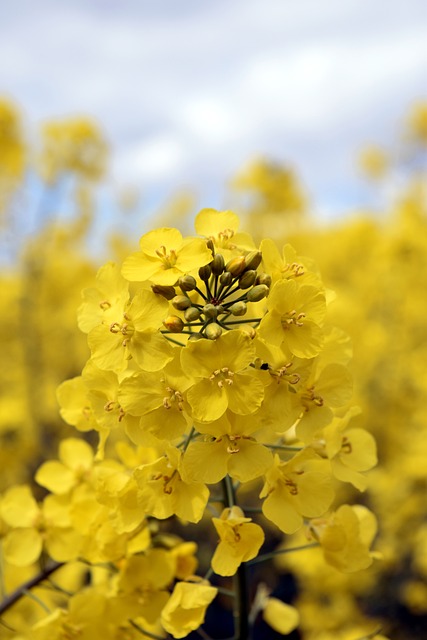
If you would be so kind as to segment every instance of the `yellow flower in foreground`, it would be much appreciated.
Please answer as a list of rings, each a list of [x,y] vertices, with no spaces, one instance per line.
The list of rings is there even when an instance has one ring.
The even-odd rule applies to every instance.
[[[187,483],[181,476],[179,469],[181,454],[179,450],[168,446],[166,454],[153,463],[139,466],[135,469],[134,476],[139,488],[138,498],[146,513],[160,519],[164,519],[174,515],[191,522],[197,522],[202,518],[209,496],[209,491],[203,483]]]
[[[288,462],[282,462],[276,455],[275,460],[275,466],[266,473],[266,480],[260,496],[265,498],[262,508],[264,515],[281,529],[285,533],[294,533],[303,525],[303,517],[316,517],[322,515],[329,507],[334,497],[334,492],[332,487],[329,461],[323,460],[310,449],[305,449]]]
[[[198,213],[195,220],[195,229],[198,234],[206,237],[212,239],[215,245],[226,258],[231,257],[236,249],[250,251],[255,249],[255,245],[253,239],[248,233],[242,232],[237,232],[240,222],[238,216],[233,212],[228,210],[224,211],[218,211],[214,209],[205,208]]]
[[[141,251],[132,254],[125,259],[122,269],[122,274],[128,281],[143,281],[148,280],[160,285],[173,286],[180,277],[193,271],[209,263],[212,259],[212,253],[207,247],[205,239],[189,238],[184,240],[180,232],[173,228],[162,228],[150,232],[141,237],[140,242]]]
[[[377,464],[376,442],[373,436],[365,429],[349,426],[352,418],[360,413],[359,408],[353,407],[342,418],[336,417],[323,431],[323,436],[325,451],[331,462],[332,473],[337,479],[343,482],[349,482],[360,491],[364,491],[367,486],[367,478],[360,472],[366,472]]]
[[[235,574],[241,563],[256,557],[265,537],[262,529],[259,525],[252,523],[251,518],[244,517],[243,511],[237,506],[224,509],[220,518],[211,518],[220,538],[220,542],[214,553],[211,564],[215,573],[224,576],[231,576]]]
[[[315,286],[305,285],[299,286],[295,280],[285,280],[276,281],[267,300],[268,312],[261,321],[259,328],[259,335],[269,344],[280,346],[296,356],[303,358],[310,358],[316,356],[321,350],[324,336],[322,326],[326,310],[326,302],[324,293]]]
[[[326,562],[339,570],[345,572],[353,572],[365,569],[371,565],[375,554],[369,550],[377,531],[377,523],[374,514],[365,507],[360,505],[351,506],[343,504],[330,518],[326,519],[313,520],[310,524],[310,529],[316,539],[320,542]]]
[[[247,415],[255,412],[260,406],[263,400],[264,390],[262,382],[251,374],[249,367],[255,357],[255,348],[249,335],[238,330],[232,330],[222,335],[214,341],[204,339],[189,343],[181,352],[181,362],[184,372],[196,379],[196,383],[190,387],[187,393],[187,399],[192,408],[194,420],[202,422],[210,422],[216,420],[222,416],[228,408],[234,413],[242,415]]]
[[[165,630],[171,634],[174,638],[183,638],[188,635],[191,631],[196,630],[204,621],[206,610],[209,605],[215,598],[217,593],[217,589],[205,583],[178,582],[175,586],[171,597],[164,608],[161,615],[161,623]]]
[[[117,315],[114,322],[110,325],[102,324],[96,326],[88,333],[88,342],[94,364],[101,369],[122,372],[126,367],[131,356],[144,371],[158,371],[173,358],[172,350],[169,343],[158,331],[167,312],[168,306],[167,301],[148,290],[141,289],[133,298],[130,306],[125,308],[123,313]]]
[[[227,412],[218,420],[212,423],[196,425],[200,432],[207,434],[196,440],[191,442],[182,458],[182,472],[186,479],[196,482],[204,482],[212,484],[220,481],[228,474],[237,481],[246,482],[262,475],[273,466],[273,457],[271,451],[250,435],[258,426],[257,421],[252,421],[246,416],[241,416]]]

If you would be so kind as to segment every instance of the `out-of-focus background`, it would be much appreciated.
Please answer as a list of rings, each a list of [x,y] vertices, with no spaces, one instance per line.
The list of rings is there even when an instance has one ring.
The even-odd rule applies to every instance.
[[[148,211],[164,202],[166,196],[183,187],[196,188],[203,205],[222,206],[226,181],[252,157],[262,153],[295,166],[311,196],[312,210],[324,218],[341,216],[344,208],[378,204],[378,197],[355,175],[353,159],[363,142],[389,143],[409,103],[426,95],[426,56],[427,8],[423,0],[378,0],[362,3],[358,1],[220,0],[216,2],[124,0],[74,0],[70,2],[16,0],[0,6],[0,86],[2,93],[17,101],[26,116],[26,126],[32,135],[41,121],[80,114],[93,116],[103,127],[114,152],[109,175],[116,185],[133,184],[141,193]]]
[[[0,490],[14,483],[28,482],[41,461],[56,455],[58,439],[76,433],[59,419],[55,390],[61,381],[79,374],[88,356],[85,336],[77,331],[76,316],[82,289],[92,285],[97,268],[107,259],[119,261],[137,247],[138,237],[155,225],[174,226],[191,233],[194,216],[201,207],[233,208],[257,241],[266,235],[317,261],[325,283],[337,296],[331,307],[331,322],[349,332],[354,344],[355,402],[362,407],[361,425],[377,437],[380,465],[369,474],[369,489],[361,495],[348,490],[343,500],[365,504],[376,513],[380,524],[376,547],[382,557],[371,569],[349,577],[321,564],[316,555],[284,556],[275,575],[293,576],[292,597],[301,614],[300,640],[358,640],[382,628],[386,637],[402,640],[427,637],[427,371],[426,289],[427,285],[427,5],[423,0],[327,1],[279,1],[158,2],[75,0],[71,2],[17,0],[0,5],[0,245],[2,330],[0,334]]]

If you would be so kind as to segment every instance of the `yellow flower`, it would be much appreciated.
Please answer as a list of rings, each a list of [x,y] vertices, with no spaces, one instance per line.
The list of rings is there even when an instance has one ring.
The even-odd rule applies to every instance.
[[[270,589],[262,582],[258,584],[252,608],[252,614],[255,618],[261,610],[263,618],[269,626],[280,634],[287,635],[298,626],[300,618],[298,611],[293,607],[276,598],[270,596]]]
[[[47,182],[55,182],[63,173],[70,172],[80,177],[96,180],[100,178],[104,172],[107,155],[107,145],[101,132],[95,123],[85,118],[71,118],[60,122],[47,122],[43,128],[43,148],[40,163],[42,175]]]
[[[35,479],[39,484],[55,494],[66,494],[79,483],[89,477],[93,464],[94,458],[92,449],[85,441],[74,438],[70,438],[61,441],[59,447],[59,461],[54,460],[43,463],[36,472]]]
[[[69,424],[74,426],[80,431],[84,432],[96,429],[97,423],[93,414],[93,410],[88,397],[88,390],[81,375],[65,381],[57,388],[57,397],[60,408],[60,413],[63,420]]]
[[[128,284],[121,275],[119,267],[112,262],[109,262],[100,268],[96,276],[97,286],[84,289],[82,293],[83,301],[78,311],[78,325],[81,331],[87,333],[100,324],[105,324],[109,326],[121,315],[129,300]]]
[[[67,638],[79,638],[79,640],[104,640],[112,637],[116,626],[110,618],[110,598],[93,588],[88,588],[71,597],[68,604],[68,611],[58,609],[35,624],[32,628],[32,640],[61,640]]]
[[[211,519],[220,538],[220,542],[216,549],[211,562],[212,568],[216,574],[224,576],[231,576],[235,574],[240,564],[256,557],[265,537],[262,529],[259,525],[252,523],[251,518],[244,517],[243,511],[237,506],[224,509],[220,517]]]
[[[189,415],[190,409],[185,399],[185,394],[192,381],[181,369],[179,350],[176,350],[172,361],[167,364],[162,371],[137,373],[125,379],[120,385],[119,398],[120,404],[126,412],[142,418],[126,428],[127,433],[133,442],[144,445],[147,431],[153,434],[160,439],[171,440],[180,436],[185,432],[190,421]]]
[[[61,496],[47,496],[40,508],[33,497],[29,487],[23,485],[11,487],[5,494],[1,504],[1,514],[4,520],[11,528],[3,542],[3,547],[6,560],[15,566],[28,566],[38,559],[44,546],[51,557],[60,562],[76,559],[79,555],[81,543],[81,536],[71,527],[71,523],[68,513],[68,501]]]
[[[122,565],[116,583],[118,598],[121,602],[127,618],[140,616],[150,624],[155,623],[169,598],[169,594],[166,588],[172,583],[175,573],[175,562],[173,556],[165,549],[148,549],[145,553],[128,558]]]
[[[263,617],[269,626],[280,634],[287,635],[297,628],[300,618],[298,611],[293,606],[289,605],[278,599],[273,597],[268,597],[263,608]]]
[[[270,451],[253,437],[249,435],[258,428],[258,423],[245,416],[239,416],[228,411],[218,420],[212,423],[196,425],[201,433],[207,434],[204,438],[191,442],[183,455],[181,467],[184,477],[196,482],[204,482],[211,484],[218,482],[228,474],[235,479],[243,482],[247,482],[265,473],[273,464],[273,457]]]
[[[233,412],[242,415],[247,415],[255,412],[262,402],[264,391],[263,384],[250,373],[249,366],[255,358],[255,349],[248,335],[238,330],[232,330],[222,335],[215,341],[204,339],[189,343],[181,352],[181,361],[182,367],[186,374],[197,380],[190,388],[187,393],[187,398],[192,410],[194,420],[202,422],[208,422],[216,420],[222,416],[228,408]]]
[[[135,253],[127,257],[122,268],[122,274],[128,280],[137,282],[148,280],[160,285],[174,285],[180,277],[193,271],[209,263],[212,259],[212,254],[206,245],[206,241],[202,239],[184,239],[178,229],[168,228],[162,228],[150,232],[141,237],[140,242],[141,251]]]
[[[314,265],[306,258],[302,258],[298,256],[295,250],[291,245],[287,244],[283,247],[282,256],[277,246],[271,239],[263,239],[260,244],[260,250],[262,253],[262,263],[264,271],[271,275],[273,283],[282,279],[293,279],[298,280],[298,284],[315,286],[320,289],[322,287],[320,277],[315,271]]]
[[[240,222],[238,216],[233,212],[228,210],[224,211],[219,211],[207,208],[200,211],[195,218],[195,229],[198,235],[204,236],[211,239],[214,243],[215,247],[228,259],[238,250],[239,254],[243,250],[251,251],[255,249],[255,245],[252,238],[248,233],[238,232]]]
[[[323,460],[310,449],[305,449],[288,462],[282,462],[276,455],[274,467],[266,473],[264,486],[259,497],[265,497],[262,507],[263,514],[285,533],[294,533],[303,525],[303,517],[314,517],[322,515],[329,507],[334,497],[332,486],[329,461]]]
[[[365,569],[371,565],[375,554],[369,550],[377,531],[377,523],[374,514],[365,507],[360,505],[343,505],[327,519],[312,520],[310,524],[310,530],[316,539],[320,542],[325,559],[328,563],[343,572],[353,572]]]
[[[299,421],[296,428],[296,436],[307,444],[311,443],[316,432],[330,422],[333,418],[332,408],[341,407],[350,401],[352,394],[352,378],[347,368],[341,364],[330,363],[322,368],[313,363],[313,367],[307,380],[303,383],[295,385],[296,393],[293,397],[293,402],[298,405],[301,412]]]
[[[163,610],[161,616],[161,623],[165,630],[171,634],[174,638],[183,638],[188,635],[191,631],[196,630],[204,621],[206,610],[209,605],[215,598],[217,593],[217,589],[207,584],[203,583],[177,582],[170,598]]]
[[[20,118],[18,113],[14,105],[8,101],[0,98],[0,184],[3,188],[3,182],[7,189],[9,181],[15,182],[19,181],[23,174],[25,163],[25,149],[22,136]]]
[[[109,326],[102,324],[95,327],[88,333],[88,343],[92,353],[92,360],[99,368],[119,372],[126,368],[129,358],[133,357],[138,365],[143,369],[149,371],[158,371],[173,357],[170,345],[158,331],[163,319],[167,312],[167,301],[148,290],[141,290],[134,297],[128,308]]]
[[[134,470],[134,476],[139,488],[139,503],[144,508],[147,515],[151,515],[159,519],[164,519],[174,515],[191,522],[198,522],[202,518],[209,496],[209,491],[203,483],[188,483],[182,477],[179,469],[181,454],[179,450],[168,446],[165,456],[150,464],[142,465]]]
[[[321,327],[326,311],[325,294],[316,287],[307,285],[299,286],[295,280],[280,280],[275,283],[267,299],[268,312],[261,321],[259,328],[259,334],[266,342],[275,346],[280,346],[296,356],[303,358],[310,358],[316,356],[321,351],[323,340],[323,332]]]
[[[362,473],[374,467],[377,463],[376,443],[374,437],[365,429],[349,426],[349,422],[361,412],[358,408],[354,407],[348,411],[344,417],[335,417],[331,424],[323,429],[322,438],[326,454],[331,461],[331,468],[335,477],[342,482],[351,482],[359,491],[364,491],[367,486],[367,479]]]

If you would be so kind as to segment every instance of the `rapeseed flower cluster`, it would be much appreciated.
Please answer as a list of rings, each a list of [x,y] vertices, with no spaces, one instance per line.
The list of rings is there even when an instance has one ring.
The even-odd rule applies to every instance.
[[[274,527],[285,535],[305,530],[309,546],[320,545],[328,563],[348,573],[372,564],[370,547],[375,533],[375,517],[368,509],[345,506],[333,511],[337,480],[365,489],[363,472],[377,464],[374,439],[363,429],[350,427],[356,409],[351,406],[352,382],[348,367],[352,351],[347,337],[331,323],[326,311],[334,294],[325,288],[316,267],[287,244],[281,252],[272,240],[264,240],[258,248],[250,235],[239,231],[239,219],[233,212],[204,209],[195,217],[196,236],[184,238],[177,229],[167,227],[146,233],[140,239],[140,250],[125,257],[121,265],[112,261],[101,267],[92,286],[84,289],[78,316],[79,329],[86,333],[90,356],[81,374],[60,384],[58,396],[62,418],[82,433],[98,433],[98,449],[75,437],[61,440],[58,458],[41,463],[34,480],[49,493],[39,501],[27,485],[12,486],[4,493],[0,507],[4,557],[8,564],[23,568],[46,556],[59,565],[82,563],[92,567],[86,587],[22,634],[21,638],[74,637],[132,638],[135,632],[162,638],[162,630],[180,639],[201,626],[218,590],[219,577],[233,577],[241,584],[247,563],[261,561],[266,529]],[[268,596],[255,598],[252,615],[245,594],[235,592],[241,608],[235,638],[244,638],[259,611],[270,626],[282,633],[290,633],[299,623],[299,613],[290,605]],[[197,574],[196,543],[166,536],[160,523],[172,518],[210,528],[219,538],[205,576]],[[245,507],[249,487],[259,507]],[[99,563],[106,567],[100,576],[94,569]]]

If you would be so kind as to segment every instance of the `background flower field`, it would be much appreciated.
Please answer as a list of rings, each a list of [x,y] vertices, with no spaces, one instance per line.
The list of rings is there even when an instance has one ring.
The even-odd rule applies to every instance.
[[[300,613],[300,625],[289,637],[305,640],[355,640],[385,636],[398,640],[424,637],[427,633],[427,464],[426,412],[427,400],[427,334],[424,311],[427,279],[427,199],[426,186],[427,106],[419,101],[402,114],[400,139],[386,148],[367,147],[357,160],[372,188],[387,193],[382,211],[363,211],[325,225],[310,216],[311,204],[293,168],[265,158],[250,162],[230,179],[224,210],[233,209],[241,219],[241,231],[251,233],[257,245],[264,238],[272,238],[279,248],[288,243],[317,266],[330,293],[334,323],[351,337],[353,352],[351,371],[354,381],[353,403],[362,408],[356,426],[373,434],[378,446],[378,465],[367,474],[367,489],[362,493],[342,485],[336,504],[364,504],[378,517],[379,529],[373,545],[377,556],[372,566],[354,574],[344,574],[326,563],[315,548],[277,556],[273,563],[252,567],[254,583],[268,582],[277,598],[293,604]],[[0,208],[2,235],[1,305],[2,311],[0,386],[1,490],[5,496],[12,485],[31,484],[38,500],[44,498],[44,489],[33,481],[35,472],[47,460],[56,459],[60,441],[79,436],[96,449],[98,442],[95,432],[79,433],[58,414],[57,387],[65,380],[79,376],[89,354],[85,335],[77,328],[77,311],[82,302],[81,291],[94,286],[97,270],[107,259],[119,263],[136,248],[137,238],[155,227],[173,227],[190,236],[196,211],[191,199],[173,198],[151,218],[138,207],[131,191],[119,194],[115,203],[108,204],[111,223],[105,233],[102,224],[106,199],[98,196],[114,149],[110,148],[98,123],[84,116],[45,123],[36,139],[28,140],[19,107],[8,99],[0,99]],[[37,599],[42,598],[51,606],[62,590],[73,592],[79,581],[78,569],[67,568],[57,571],[58,590],[24,598],[8,613],[0,637],[27,639],[26,630],[45,614]],[[173,526],[173,534],[198,543],[200,562],[208,562],[209,546],[216,543],[215,533],[180,523]],[[222,598],[207,619],[213,637],[230,637],[228,603]],[[3,595],[11,592],[35,573],[33,565],[18,568],[3,562]],[[267,525],[267,551],[304,544],[302,533],[284,537]],[[29,215],[36,231],[29,236],[24,232]],[[142,637],[134,628],[119,638]],[[0,520],[0,530],[6,536],[8,527]],[[274,632],[259,628],[260,638]],[[133,454],[122,448],[122,460]],[[95,632],[103,637],[102,624]]]

